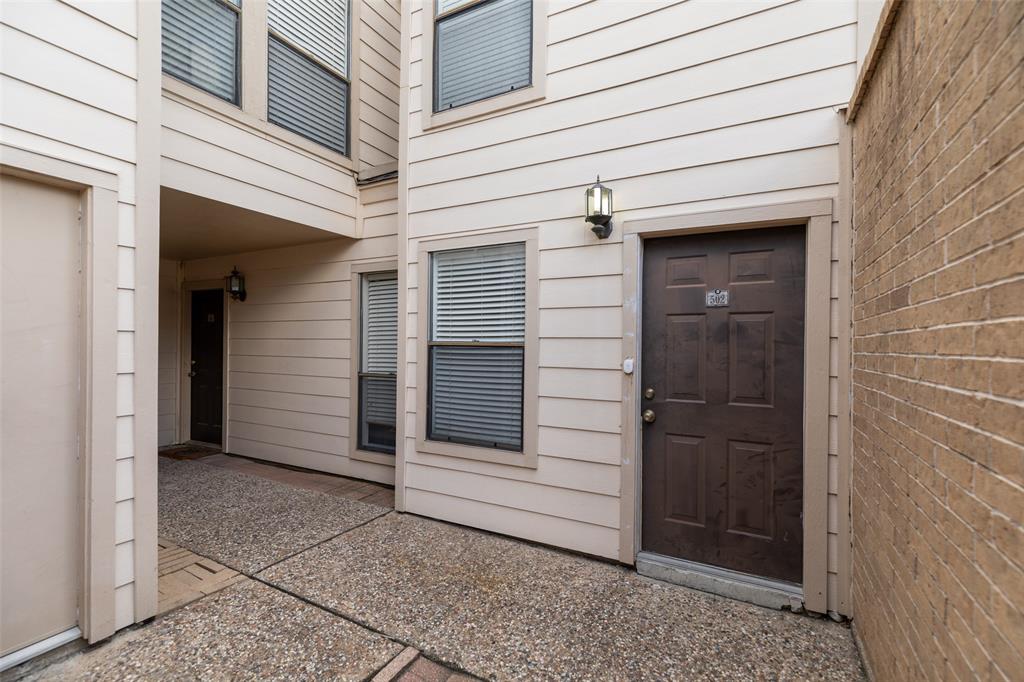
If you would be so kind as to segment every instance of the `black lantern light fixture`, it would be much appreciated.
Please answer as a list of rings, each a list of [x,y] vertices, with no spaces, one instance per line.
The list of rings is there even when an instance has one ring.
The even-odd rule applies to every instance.
[[[605,239],[609,237],[612,231],[611,221],[612,217],[612,190],[599,182],[601,177],[597,176],[597,182],[585,191],[585,220],[592,224],[592,230],[599,239]]]
[[[237,267],[232,270],[231,274],[226,277],[226,289],[233,300],[244,302],[247,296],[245,288],[245,277],[238,271]]]

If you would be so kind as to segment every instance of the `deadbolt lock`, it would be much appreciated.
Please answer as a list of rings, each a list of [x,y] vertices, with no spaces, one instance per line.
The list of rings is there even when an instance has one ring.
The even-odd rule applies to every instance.
[[[642,418],[644,422],[649,423],[653,423],[657,417],[652,409],[647,409],[642,412]]]
[[[655,392],[653,388],[648,387],[644,391],[644,397],[649,400],[654,398],[655,396]]]

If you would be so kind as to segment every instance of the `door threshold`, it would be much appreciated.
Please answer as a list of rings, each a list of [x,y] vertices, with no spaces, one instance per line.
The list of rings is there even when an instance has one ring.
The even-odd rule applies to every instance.
[[[5,671],[64,645],[82,638],[81,630],[77,627],[72,628],[10,653],[0,658],[0,671]]]
[[[641,575],[666,582],[773,609],[787,609],[797,612],[803,611],[803,586],[769,578],[761,577],[723,568],[648,552],[639,552],[636,558],[636,570]]]
[[[187,445],[205,447],[213,449],[223,450],[223,446],[219,444],[215,443],[197,440],[189,439],[183,444]]]

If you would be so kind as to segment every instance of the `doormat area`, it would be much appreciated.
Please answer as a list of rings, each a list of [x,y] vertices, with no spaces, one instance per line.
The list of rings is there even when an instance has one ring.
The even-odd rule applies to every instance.
[[[179,445],[167,446],[159,450],[159,455],[165,457],[178,460],[195,460],[210,456],[215,454],[219,454],[222,450],[219,448],[190,444],[181,444]]]

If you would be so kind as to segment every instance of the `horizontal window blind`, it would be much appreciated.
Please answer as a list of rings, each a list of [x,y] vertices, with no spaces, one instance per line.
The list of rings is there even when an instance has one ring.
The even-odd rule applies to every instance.
[[[397,310],[398,294],[396,273],[367,275],[364,279],[362,317],[363,323],[362,362],[363,370],[367,372],[397,372],[398,325]]]
[[[430,431],[432,439],[520,451],[522,441],[523,347],[457,346],[435,346],[431,348],[430,369],[431,387]]]
[[[525,249],[523,243],[438,252],[433,255],[432,290],[435,302],[432,311],[432,340],[437,341],[499,341],[522,342],[525,334]]]
[[[359,448],[393,453],[395,448],[396,396],[398,301],[397,273],[369,273],[362,278],[360,309],[361,330],[360,335],[359,408]]]
[[[238,66],[239,14],[219,0],[163,0],[161,8],[162,20],[162,70],[168,74],[230,102],[238,103]]]
[[[268,119],[272,122],[342,154],[347,154],[348,86],[344,79],[336,76],[271,35],[269,42]]]
[[[363,377],[363,397],[364,419],[367,423],[394,426],[396,419],[395,409],[396,401],[396,383],[395,378]]]
[[[267,15],[269,28],[275,31],[294,45],[307,51],[343,75],[347,75],[348,33],[348,0],[269,0],[267,4]]]
[[[440,15],[451,10],[455,9],[473,2],[473,0],[435,0],[436,14]]]
[[[522,450],[523,393],[526,287],[525,244],[517,243],[433,253],[431,260],[431,326],[428,398],[429,402],[428,437],[437,440],[513,450]]]
[[[484,99],[530,85],[532,60],[532,0],[488,0],[479,4],[467,7],[437,20],[435,27],[435,66],[434,111],[441,111]],[[442,1],[441,7],[448,9],[458,5],[457,1]]]

